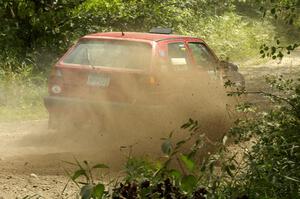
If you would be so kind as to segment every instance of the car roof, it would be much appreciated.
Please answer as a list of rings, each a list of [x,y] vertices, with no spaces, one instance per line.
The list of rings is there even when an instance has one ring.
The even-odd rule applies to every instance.
[[[132,32],[106,32],[102,33],[96,33],[87,35],[82,38],[114,38],[118,39],[135,40],[155,41],[157,42],[160,41],[172,39],[197,39],[194,37],[187,36],[168,34],[156,34],[150,33]]]

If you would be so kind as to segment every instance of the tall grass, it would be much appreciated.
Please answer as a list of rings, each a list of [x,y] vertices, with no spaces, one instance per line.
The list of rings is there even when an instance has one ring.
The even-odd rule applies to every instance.
[[[0,122],[3,122],[19,120],[27,120],[38,119],[46,117],[46,111],[43,104],[43,98],[47,93],[46,80],[45,75],[41,73],[39,74],[33,72],[33,66],[29,64],[20,64],[18,70],[14,71],[10,70],[10,65],[18,63],[13,62],[7,63],[3,63],[0,68]]]

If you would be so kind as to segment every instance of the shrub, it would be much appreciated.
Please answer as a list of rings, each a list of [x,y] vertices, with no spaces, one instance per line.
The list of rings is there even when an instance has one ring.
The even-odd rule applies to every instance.
[[[268,78],[267,81],[273,89],[274,93],[258,92],[262,95],[269,98],[273,104],[270,110],[256,113],[254,117],[250,117],[237,121],[237,126],[232,129],[232,133],[239,138],[237,142],[254,137],[255,142],[251,150],[246,152],[245,157],[247,162],[248,168],[243,176],[244,180],[242,188],[248,193],[251,198],[300,198],[300,192],[300,133],[300,79],[296,80],[289,79],[285,80],[282,76],[279,78]]]

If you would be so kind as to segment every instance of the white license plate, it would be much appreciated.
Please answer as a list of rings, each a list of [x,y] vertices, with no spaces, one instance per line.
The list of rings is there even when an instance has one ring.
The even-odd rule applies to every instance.
[[[108,75],[102,74],[92,74],[88,75],[87,85],[94,86],[104,87],[108,87],[110,83],[110,77]]]

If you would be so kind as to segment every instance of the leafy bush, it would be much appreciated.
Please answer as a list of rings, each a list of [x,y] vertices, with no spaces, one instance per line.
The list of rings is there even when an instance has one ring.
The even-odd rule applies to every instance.
[[[231,132],[239,137],[239,141],[255,137],[255,142],[251,151],[246,152],[246,159],[248,168],[243,176],[244,180],[242,188],[248,193],[251,198],[300,198],[300,165],[300,102],[300,79],[296,80],[289,79],[285,80],[282,76],[278,79],[272,78],[267,79],[274,91],[274,93],[259,92],[260,94],[269,98],[274,103],[269,111],[263,112],[259,112],[253,117],[246,118],[242,120],[237,121],[237,125]]]

